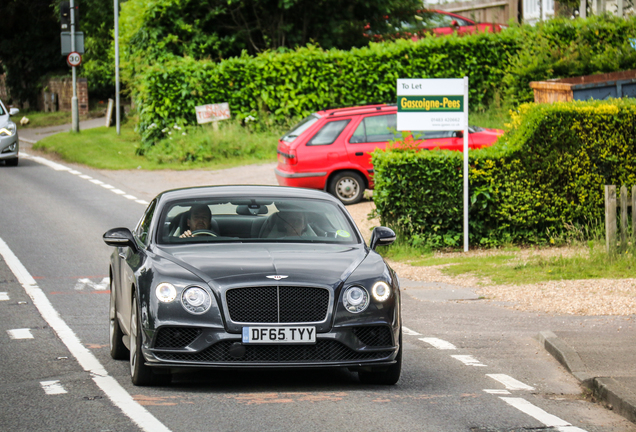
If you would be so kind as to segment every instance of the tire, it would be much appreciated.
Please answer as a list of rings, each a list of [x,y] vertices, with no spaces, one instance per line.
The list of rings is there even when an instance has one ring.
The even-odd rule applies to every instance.
[[[397,357],[396,358],[396,363],[390,366],[386,370],[380,371],[370,371],[372,372],[359,371],[358,373],[360,381],[365,384],[388,385],[394,385],[399,381],[401,373],[403,344],[402,346],[402,332],[400,328],[400,334],[399,339],[400,345]]]
[[[16,158],[8,159],[6,161],[6,165],[9,166],[14,167],[18,166],[19,160],[19,159],[17,156]]]
[[[134,385],[139,386],[148,386],[169,384],[171,378],[170,374],[156,375],[149,366],[145,365],[145,359],[142,352],[142,343],[143,333],[136,294],[133,298],[131,309],[130,344],[130,364],[131,380]]]
[[[365,181],[359,173],[352,171],[344,171],[335,175],[330,182],[328,192],[337,197],[343,204],[348,205],[355,204],[361,201],[363,197],[365,188]]]
[[[124,344],[123,341],[124,334],[120,327],[117,317],[117,309],[115,299],[115,293],[111,276],[110,289],[109,325],[109,336],[110,354],[113,359],[118,360],[125,360],[129,358],[130,353]]]

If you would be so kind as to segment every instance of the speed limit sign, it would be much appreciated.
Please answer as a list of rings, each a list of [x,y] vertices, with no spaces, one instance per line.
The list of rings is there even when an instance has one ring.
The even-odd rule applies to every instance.
[[[70,66],[75,67],[80,65],[82,61],[82,59],[81,55],[77,52],[71,52],[67,57],[67,61]]]

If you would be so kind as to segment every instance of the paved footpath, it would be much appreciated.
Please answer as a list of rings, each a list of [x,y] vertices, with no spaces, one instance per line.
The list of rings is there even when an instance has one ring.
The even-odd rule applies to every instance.
[[[581,385],[591,390],[595,397],[611,409],[636,423],[636,310],[630,317],[616,318],[592,316],[586,320],[586,324],[576,331],[561,331],[557,329],[548,329],[538,334],[537,338],[548,352],[552,354],[562,365],[580,381]],[[273,173],[274,163],[213,171],[197,170],[187,171],[111,171],[99,170],[103,175],[117,179],[139,190],[135,192],[150,199],[162,190],[188,186],[219,184],[277,184]],[[402,286],[417,290],[425,301],[454,300],[465,300],[477,297],[471,289],[444,284],[411,281],[402,279]],[[56,133],[70,130],[70,124],[48,128],[19,130],[21,149],[28,153],[32,144],[43,137]],[[105,125],[105,118],[80,122],[80,130]]]

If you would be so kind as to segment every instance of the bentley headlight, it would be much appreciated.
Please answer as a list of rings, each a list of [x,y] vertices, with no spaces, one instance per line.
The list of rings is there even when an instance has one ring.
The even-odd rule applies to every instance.
[[[390,293],[390,289],[387,283],[383,282],[384,281],[380,281],[375,283],[372,289],[372,294],[375,300],[380,301],[378,302],[383,302],[388,299]]]
[[[16,132],[16,124],[12,122],[8,122],[4,127],[0,128],[0,136],[11,136],[15,134]]]
[[[156,288],[156,295],[159,300],[164,303],[168,303],[174,301],[176,297],[176,290],[174,286],[168,283],[160,283]]]
[[[354,286],[347,289],[344,294],[343,299],[343,303],[345,307],[349,312],[354,313],[359,313],[365,310],[369,303],[369,294],[363,287]]]
[[[195,285],[184,290],[181,299],[183,305],[188,312],[195,314],[203,314],[211,307],[211,295],[205,290]]]

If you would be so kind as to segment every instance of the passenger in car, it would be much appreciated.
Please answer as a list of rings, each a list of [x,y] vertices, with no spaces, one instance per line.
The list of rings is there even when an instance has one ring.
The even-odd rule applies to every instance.
[[[192,237],[192,232],[202,230],[211,231],[211,213],[210,209],[207,205],[199,204],[191,207],[189,213],[187,220],[187,225],[189,229],[182,233],[179,237],[182,238],[188,237]]]
[[[295,236],[296,237],[317,237],[317,236],[313,229],[307,224],[307,220],[305,215],[303,212],[295,211],[281,211],[272,215],[275,219],[272,229],[267,236],[269,238],[275,238]]]

